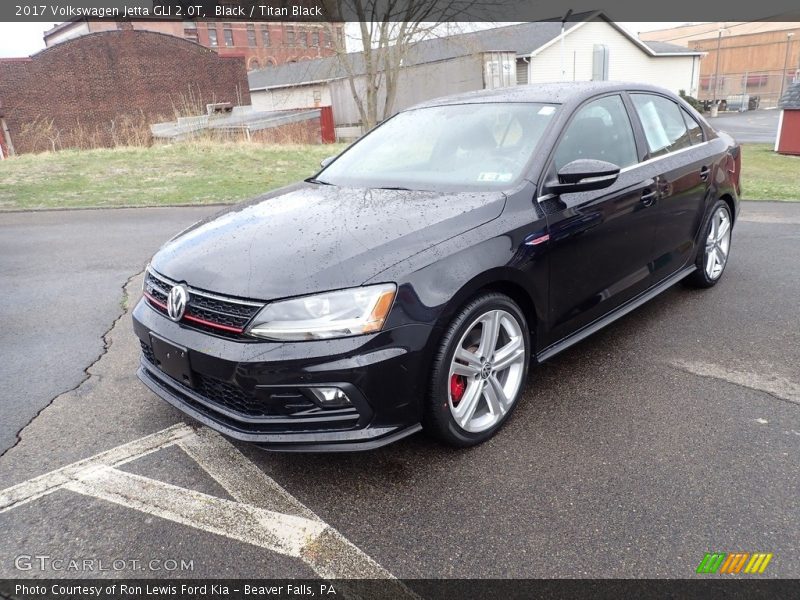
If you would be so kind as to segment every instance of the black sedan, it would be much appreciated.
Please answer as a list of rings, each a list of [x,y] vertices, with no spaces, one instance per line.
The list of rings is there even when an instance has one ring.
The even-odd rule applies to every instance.
[[[466,94],[427,102],[392,117],[324,165],[315,177],[236,206],[179,234],[156,253],[146,272],[143,298],[132,315],[143,353],[138,375],[151,390],[195,419],[231,437],[280,450],[347,450],[375,448],[423,429],[447,443],[465,447],[489,439],[511,415],[528,381],[529,364],[547,360],[682,280],[705,289],[717,284],[726,266],[739,205],[740,149],[728,135],[714,131],[696,111],[670,92],[647,85],[604,83],[544,84]]]

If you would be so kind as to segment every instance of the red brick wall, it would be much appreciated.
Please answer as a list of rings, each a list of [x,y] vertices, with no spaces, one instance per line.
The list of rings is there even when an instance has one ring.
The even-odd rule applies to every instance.
[[[325,25],[313,23],[241,22],[210,21],[203,23],[198,23],[196,31],[199,43],[210,47],[209,29],[216,31],[218,44],[215,48],[222,57],[233,53],[245,55],[249,70],[287,63],[335,55],[333,35],[343,36],[344,28],[338,23],[335,27],[336,33],[331,33]],[[231,30],[234,46],[226,46],[225,29]],[[256,36],[252,45],[248,34],[249,26]],[[268,32],[268,45],[264,44],[264,29]]]
[[[334,24],[335,33],[329,31],[327,25],[321,23],[228,21],[222,20],[195,23],[193,27],[186,27],[183,21],[162,21],[150,19],[121,22],[105,21],[77,21],[70,25],[63,24],[45,34],[46,43],[51,36],[62,34],[66,29],[88,26],[88,31],[95,32],[120,29],[124,26],[137,30],[161,32],[196,41],[207,47],[211,47],[209,29],[217,32],[217,46],[212,48],[222,56],[244,56],[249,70],[267,67],[273,65],[335,55],[333,35],[343,39],[344,24]],[[233,46],[226,46],[225,29],[230,29],[233,37]],[[247,34],[250,30],[255,34],[253,39]]]
[[[250,101],[244,57],[220,57],[214,51],[176,37],[158,33],[127,30],[91,34],[53,46],[26,60],[0,60],[0,99],[15,149],[19,153],[85,145],[90,138],[93,145],[111,145],[119,142],[124,130],[138,124],[141,131],[147,132],[141,125],[174,118],[174,108],[190,104],[197,108],[209,102],[230,102],[247,105]],[[51,121],[54,126],[43,134],[44,124]]]

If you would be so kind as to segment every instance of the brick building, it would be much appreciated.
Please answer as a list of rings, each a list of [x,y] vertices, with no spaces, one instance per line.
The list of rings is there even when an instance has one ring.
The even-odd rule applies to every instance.
[[[124,22],[79,20],[62,23],[44,33],[44,41],[48,47],[69,39],[95,32],[129,28],[136,30],[153,31],[184,38],[215,50],[222,56],[236,55],[245,57],[248,71],[279,64],[335,55],[333,35],[337,36],[343,45],[343,24],[330,24],[307,22],[255,22],[235,21],[229,22],[215,21],[207,22],[150,20]]]
[[[95,33],[69,40],[24,59],[0,59],[0,131],[8,130],[3,141],[19,153],[79,146],[98,146],[125,143],[125,136],[138,135],[149,136],[149,124],[174,117],[176,111],[196,113],[204,111],[206,103],[229,102],[235,105],[248,105],[250,101],[244,57],[224,57],[196,43],[161,33],[127,30]]]

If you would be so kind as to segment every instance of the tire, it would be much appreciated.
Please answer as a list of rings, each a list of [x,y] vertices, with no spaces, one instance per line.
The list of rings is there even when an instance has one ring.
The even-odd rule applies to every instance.
[[[710,288],[717,284],[721,278],[728,261],[732,239],[731,232],[733,221],[728,204],[723,200],[717,200],[710,209],[703,228],[695,264],[697,269],[685,279],[689,286],[699,288]]]
[[[525,387],[531,353],[531,339],[525,316],[513,300],[501,293],[489,292],[476,297],[460,310],[447,327],[434,358],[428,395],[425,406],[424,426],[427,433],[452,446],[465,447],[480,444],[494,435],[511,415]],[[498,332],[491,344],[492,331]]]

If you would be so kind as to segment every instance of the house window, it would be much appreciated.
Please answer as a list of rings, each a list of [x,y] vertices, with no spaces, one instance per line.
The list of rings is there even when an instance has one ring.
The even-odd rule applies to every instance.
[[[262,26],[261,29],[262,46],[267,47],[271,46],[270,41],[270,36],[268,28],[266,26]]]
[[[198,42],[199,40],[196,23],[192,21],[183,21],[183,30],[184,38],[194,42]]]
[[[308,43],[307,36],[307,31],[303,29],[299,29],[298,31],[299,45],[302,47],[307,47]]]
[[[609,50],[608,46],[601,44],[595,44],[593,48],[592,77],[592,81],[605,81],[609,79]]]
[[[517,85],[526,85],[528,82],[528,62],[521,58],[518,58],[516,62],[516,81]]]
[[[315,30],[311,32],[311,43],[312,47],[319,47],[320,45],[320,35],[319,31]]]
[[[324,46],[327,47],[331,47],[332,43],[331,36],[331,34],[329,30],[325,30],[324,33]]]
[[[223,32],[224,36],[225,46],[232,47],[234,44],[232,25],[229,23],[225,23],[223,26]]]
[[[248,44],[251,48],[257,46],[257,40],[256,35],[255,28],[254,24],[248,24],[247,27]]]
[[[287,26],[285,31],[286,35],[285,42],[287,46],[295,46],[295,32],[293,27]]]
[[[212,47],[218,47],[218,36],[216,28],[211,28],[210,25],[208,30],[209,40],[209,45]]]

